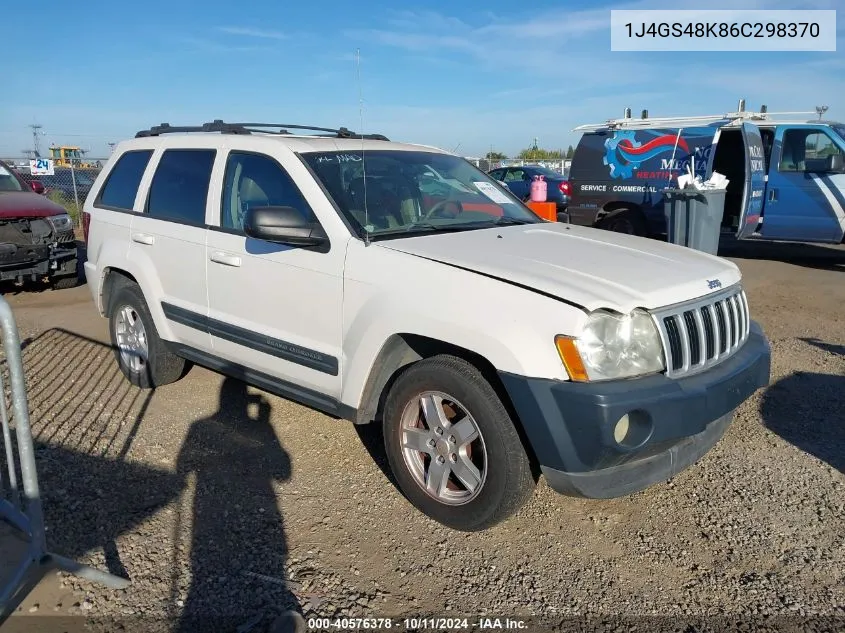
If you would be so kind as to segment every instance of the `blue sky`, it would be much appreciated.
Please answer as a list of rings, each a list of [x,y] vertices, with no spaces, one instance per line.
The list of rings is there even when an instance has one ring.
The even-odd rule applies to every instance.
[[[492,148],[512,155],[538,138],[541,147],[564,148],[578,139],[571,127],[619,116],[627,105],[636,113],[646,107],[652,116],[712,114],[733,110],[742,96],[751,108],[766,103],[771,111],[812,110],[815,105],[829,104],[828,118],[845,119],[843,82],[845,18],[839,12],[837,53],[638,53],[610,51],[610,8],[702,8],[702,2],[641,0],[627,3],[581,2],[430,1],[420,5],[369,0],[365,2],[258,0],[247,2],[155,0],[122,4],[92,0],[72,3],[52,3],[41,20],[38,9],[4,12],[0,35],[6,53],[0,88],[0,156],[16,156],[33,144],[27,125],[35,121],[43,126],[42,148],[54,143],[81,145],[100,157],[108,152],[107,143],[132,136],[137,130],[158,123],[193,124],[218,118],[361,128],[355,50],[360,49],[365,132],[381,132],[395,139],[440,146],[467,155],[481,155]],[[836,9],[841,0],[734,1],[706,8]]]

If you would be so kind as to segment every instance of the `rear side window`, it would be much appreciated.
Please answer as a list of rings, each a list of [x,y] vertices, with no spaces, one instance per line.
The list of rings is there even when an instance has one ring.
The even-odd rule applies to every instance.
[[[165,151],[157,167],[150,189],[146,211],[150,216],[191,224],[204,225],[207,198],[211,173],[216,153],[214,149],[179,149]]]
[[[111,171],[100,194],[97,204],[106,207],[124,210],[132,210],[141,179],[152,155],[152,150],[136,150],[126,152],[120,157]]]

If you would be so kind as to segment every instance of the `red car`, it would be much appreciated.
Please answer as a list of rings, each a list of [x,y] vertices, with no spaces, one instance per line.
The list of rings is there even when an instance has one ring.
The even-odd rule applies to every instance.
[[[26,281],[47,281],[57,288],[74,287],[78,282],[77,262],[78,258],[73,221],[66,209],[35,192],[36,188],[26,182],[6,164],[0,161],[0,281],[13,281],[20,286]]]

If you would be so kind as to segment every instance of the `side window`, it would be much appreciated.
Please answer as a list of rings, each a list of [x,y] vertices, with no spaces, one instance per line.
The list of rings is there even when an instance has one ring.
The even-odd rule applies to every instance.
[[[771,159],[772,150],[774,142],[774,138],[775,134],[773,129],[760,129],[760,131],[764,149],[765,167],[766,173],[768,173]]]
[[[779,171],[816,172],[824,172],[827,168],[827,162],[830,156],[843,154],[842,150],[838,147],[827,133],[821,130],[807,129],[792,129],[785,132],[783,140],[781,158],[779,166]]]
[[[509,169],[505,177],[504,182],[508,182],[521,181],[524,179],[524,170],[520,169]]]
[[[100,206],[124,210],[132,210],[141,179],[152,155],[152,150],[135,150],[124,153],[118,160],[109,174],[96,202],[97,206]]]
[[[217,150],[209,149],[173,149],[164,151],[151,184],[146,211],[150,216],[193,224],[204,225],[207,198],[211,172]]]
[[[249,208],[267,206],[288,206],[298,210],[310,221],[316,220],[312,210],[291,177],[274,159],[265,155],[234,151],[229,154],[226,165],[220,223],[221,227],[242,232],[244,215]]]

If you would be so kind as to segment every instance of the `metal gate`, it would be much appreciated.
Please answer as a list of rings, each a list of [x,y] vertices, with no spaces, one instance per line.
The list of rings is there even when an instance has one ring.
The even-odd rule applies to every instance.
[[[44,517],[39,490],[34,448],[29,421],[28,405],[19,334],[12,310],[4,298],[0,296],[0,332],[5,359],[0,368],[0,418],[2,422],[2,440],[4,449],[0,454],[0,522],[6,523],[25,544],[21,559],[8,563],[3,561],[4,576],[0,577],[0,625],[10,616],[49,570],[59,569],[112,588],[126,588],[130,581],[48,552],[46,548]]]

